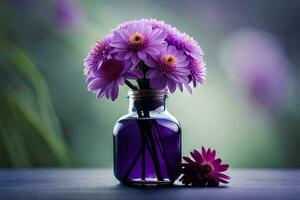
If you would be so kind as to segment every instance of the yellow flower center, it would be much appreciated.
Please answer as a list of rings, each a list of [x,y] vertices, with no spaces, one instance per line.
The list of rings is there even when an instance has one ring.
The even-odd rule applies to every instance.
[[[130,37],[129,40],[131,44],[137,46],[135,45],[140,45],[142,44],[144,40],[144,36],[140,33],[138,32],[133,33]]]
[[[162,61],[167,65],[170,66],[174,66],[176,62],[176,60],[175,56],[168,54],[167,54],[162,57]]]

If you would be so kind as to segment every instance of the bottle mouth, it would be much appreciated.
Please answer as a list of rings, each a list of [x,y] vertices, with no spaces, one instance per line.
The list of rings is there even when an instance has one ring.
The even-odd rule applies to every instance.
[[[150,111],[156,111],[160,112],[165,110],[165,101],[167,97],[167,90],[165,89],[161,90],[145,89],[142,89],[138,90],[130,90],[128,93],[128,97],[130,100],[133,109],[142,115],[148,116]]]
[[[166,89],[159,90],[151,89],[141,89],[137,90],[129,90],[128,93],[128,97],[131,98],[142,98],[146,97],[153,98],[167,98],[168,96],[168,90]]]

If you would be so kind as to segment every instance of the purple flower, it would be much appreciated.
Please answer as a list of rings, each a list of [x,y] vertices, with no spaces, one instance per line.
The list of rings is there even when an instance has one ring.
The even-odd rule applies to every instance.
[[[168,89],[172,94],[178,86],[181,92],[185,86],[190,93],[192,92],[192,86],[195,87],[199,84],[203,84],[206,70],[203,59],[204,54],[195,40],[186,34],[182,33],[170,25],[155,19],[142,19],[125,22],[121,24],[109,35],[103,39],[98,41],[91,49],[84,62],[85,66],[84,72],[89,83],[88,89],[97,94],[97,98],[105,96],[114,100],[118,93],[118,86],[126,83],[130,88],[137,89]],[[133,85],[129,82],[124,80],[129,78],[134,79],[139,79],[137,82],[138,86]],[[138,78],[143,76],[143,80]]]
[[[147,24],[151,26],[153,28],[155,28],[164,29],[167,25],[165,22],[160,20],[160,21],[156,19],[141,19],[142,22]]]
[[[278,40],[269,33],[257,30],[251,30],[247,29],[245,30],[238,31],[230,35],[222,47],[222,60],[230,77],[239,84],[239,86],[243,87],[248,95],[250,100],[257,106],[273,110],[281,109],[285,105],[288,95],[289,86],[288,61]]]
[[[80,11],[79,5],[75,4],[75,2],[67,0],[55,0],[54,3],[55,15],[57,24],[62,27],[65,27],[73,25],[81,14],[81,9]]]
[[[92,73],[91,72],[99,69],[103,62],[104,61],[110,58],[111,58],[110,53],[111,48],[109,45],[111,42],[113,38],[112,35],[109,35],[109,36],[97,41],[93,46],[85,59],[84,63],[85,67],[84,72],[86,74]]]
[[[204,54],[202,49],[201,48],[198,44],[196,40],[195,40],[190,36],[186,34],[181,34],[179,38],[178,36],[177,43],[177,48],[184,51],[186,55],[187,55],[195,59],[199,59],[203,58]]]
[[[187,34],[186,33],[182,33],[175,28],[170,25],[163,22],[164,21],[159,21],[155,19],[142,19],[143,22],[150,25],[154,28],[158,28],[164,30],[167,34],[166,40],[169,45],[173,45],[177,47],[179,50],[183,50],[187,56],[188,56],[192,57],[196,59],[200,59],[203,58],[204,54],[202,49],[201,48],[198,44],[196,40]]]
[[[110,45],[114,48],[112,52],[116,54],[116,58],[120,60],[131,60],[135,65],[141,60],[139,59],[144,59],[148,55],[152,56],[158,54],[160,50],[165,44],[166,33],[161,29],[154,29],[149,25],[148,25],[139,21],[138,22],[130,23],[126,26],[122,28],[118,29],[113,32],[114,36],[114,41]]]
[[[185,86],[188,91],[188,92],[192,93],[192,89],[190,85],[191,83],[193,87],[196,88],[197,84],[199,84],[203,85],[205,80],[206,71],[205,64],[203,60],[204,59],[196,59],[190,58],[188,67],[190,71],[189,78],[189,82],[187,83],[178,83],[178,89],[179,87],[180,91],[183,91],[183,86]]]
[[[168,44],[168,45],[172,45],[176,46],[178,42],[178,39],[181,34],[176,28],[171,26],[172,25],[167,24],[163,21],[159,21],[155,19],[142,19],[143,22],[152,26],[152,28],[156,28],[164,30],[167,34],[166,39],[165,39]]]
[[[194,88],[197,86],[197,83],[201,84],[205,84],[204,83],[206,72],[205,64],[203,60],[204,59],[191,59],[189,64],[190,74],[190,79],[192,83]]]
[[[222,173],[227,170],[229,166],[228,164],[221,164],[222,160],[220,158],[216,158],[216,151],[209,148],[207,152],[203,146],[202,148],[202,154],[196,150],[190,153],[192,157],[192,159],[188,157],[183,156],[183,159],[187,162],[181,164],[181,168],[180,172],[184,175],[180,179],[184,185],[199,186],[218,186],[219,182],[224,183],[228,183],[230,177]]]
[[[144,61],[150,68],[146,75],[146,77],[150,79],[150,84],[151,88],[156,89],[162,89],[167,86],[172,94],[176,89],[177,83],[187,83],[188,81],[189,70],[187,67],[189,63],[185,56],[183,52],[178,50],[173,46],[168,46],[161,51],[158,55],[145,59]]]
[[[108,60],[103,61],[101,67],[89,74],[88,73],[87,80],[88,85],[87,89],[91,92],[95,93],[98,99],[99,98],[106,96],[107,99],[111,98],[113,102],[117,98],[119,90],[119,85],[123,85],[125,83],[125,79],[131,79],[135,80],[144,75],[140,70],[132,69],[132,63],[125,61],[120,61],[113,58]]]

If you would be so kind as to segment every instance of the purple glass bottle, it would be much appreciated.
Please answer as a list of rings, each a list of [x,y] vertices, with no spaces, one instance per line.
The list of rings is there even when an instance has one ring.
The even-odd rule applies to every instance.
[[[121,183],[130,185],[141,186],[155,186],[172,184],[178,176],[177,170],[181,160],[181,129],[177,120],[167,110],[165,106],[165,102],[167,95],[166,90],[137,90],[129,92],[129,113],[118,120],[114,128],[113,134],[114,144],[114,172],[115,176]]]

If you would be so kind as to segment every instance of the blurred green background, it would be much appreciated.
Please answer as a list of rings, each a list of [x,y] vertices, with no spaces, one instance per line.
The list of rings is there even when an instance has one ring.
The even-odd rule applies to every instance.
[[[131,0],[126,1],[94,0],[79,1],[67,0],[1,0],[0,5],[0,167],[105,167],[112,166],[112,130],[115,122],[119,117],[127,112],[128,104],[126,97],[127,88],[123,87],[117,101],[113,103],[105,99],[98,100],[86,90],[85,78],[83,74],[83,60],[94,42],[108,33],[121,22],[141,18],[157,18],[175,26],[180,30],[188,33],[198,40],[205,52],[208,71],[206,85],[194,90],[193,95],[177,92],[168,98],[168,109],[180,122],[183,128],[183,155],[202,145],[215,148],[219,156],[233,167],[300,167],[300,92],[299,88],[300,74],[299,68],[300,60],[300,1],[294,0],[281,1],[277,0],[237,0],[219,1],[215,0],[199,1],[188,0],[184,1],[176,0],[161,1]]]

